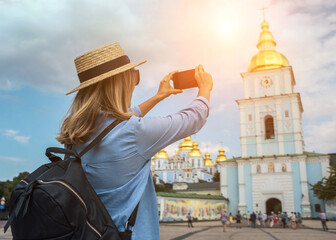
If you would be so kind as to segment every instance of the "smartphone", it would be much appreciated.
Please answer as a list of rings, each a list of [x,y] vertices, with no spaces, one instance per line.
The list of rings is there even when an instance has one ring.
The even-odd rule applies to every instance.
[[[178,72],[173,75],[173,79],[174,88],[177,89],[186,89],[191,88],[198,87],[197,80],[196,82],[195,75],[195,69],[190,69],[192,70],[181,71],[183,72]]]

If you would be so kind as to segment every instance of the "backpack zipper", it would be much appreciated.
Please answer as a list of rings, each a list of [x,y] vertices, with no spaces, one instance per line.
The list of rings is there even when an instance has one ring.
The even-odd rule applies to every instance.
[[[61,184],[71,191],[82,203],[84,207],[86,212],[87,212],[87,207],[84,201],[76,191],[70,186],[66,183],[62,181],[59,181],[55,180],[46,182],[42,180],[36,180],[41,184],[46,184],[57,183]],[[96,232],[99,237],[101,237],[102,236],[100,232],[93,226],[90,224],[88,220],[86,220],[86,222],[91,229]]]
[[[20,181],[24,183],[27,185],[30,184],[28,182],[23,179],[23,180]]]

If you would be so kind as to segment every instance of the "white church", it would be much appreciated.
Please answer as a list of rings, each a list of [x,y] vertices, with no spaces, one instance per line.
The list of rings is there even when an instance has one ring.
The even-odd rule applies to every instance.
[[[209,152],[206,152],[204,157],[199,149],[196,141],[192,141],[190,135],[180,142],[178,149],[176,149],[174,156],[169,157],[167,153],[164,149],[160,150],[151,160],[151,168],[153,176],[156,177],[156,183],[182,183],[180,182],[188,183],[213,182],[213,178],[215,174],[219,169],[219,163],[227,160],[227,159],[224,153],[225,152],[223,148],[219,148],[219,153],[216,159],[216,163],[215,165],[210,157]]]
[[[269,29],[269,24],[264,20],[261,25],[262,32],[260,34],[257,46],[259,52],[253,56],[249,64],[247,73],[240,73],[243,81],[244,99],[236,100],[239,108],[240,120],[240,135],[241,157],[226,160],[220,163],[220,178],[221,194],[229,199],[228,206],[228,212],[236,213],[239,209],[242,212],[262,211],[268,213],[275,211],[299,212],[305,217],[318,217],[318,211],[325,210],[325,203],[314,196],[310,186],[328,175],[329,160],[330,156],[326,154],[309,153],[304,150],[304,142],[302,126],[302,116],[303,108],[300,96],[294,89],[296,83],[293,70],[285,56],[275,50],[276,43]]]

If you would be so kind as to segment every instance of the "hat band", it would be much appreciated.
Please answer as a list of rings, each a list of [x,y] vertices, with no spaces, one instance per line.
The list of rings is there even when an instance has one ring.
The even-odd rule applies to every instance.
[[[130,61],[127,55],[124,55],[122,56],[107,62],[101,64],[82,72],[78,74],[78,75],[80,82],[81,83],[98,76],[110,71],[118,68],[129,63],[130,63]]]

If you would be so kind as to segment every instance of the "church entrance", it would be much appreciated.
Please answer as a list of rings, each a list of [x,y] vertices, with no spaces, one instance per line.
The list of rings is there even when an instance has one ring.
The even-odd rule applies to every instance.
[[[280,212],[278,211],[282,212],[282,208],[281,201],[279,199],[275,198],[271,198],[266,201],[266,211],[267,215],[271,214],[272,211],[276,213]]]

